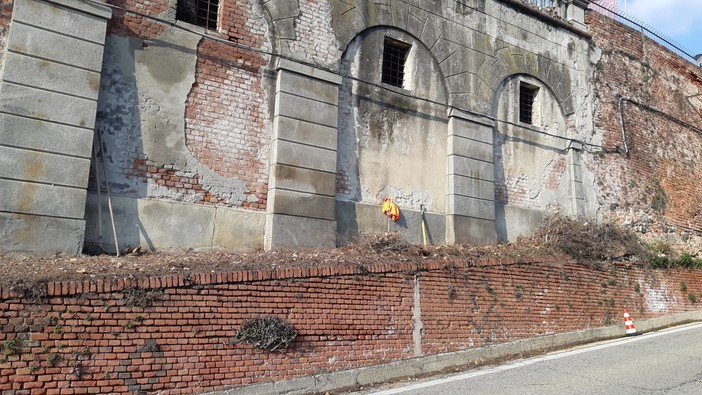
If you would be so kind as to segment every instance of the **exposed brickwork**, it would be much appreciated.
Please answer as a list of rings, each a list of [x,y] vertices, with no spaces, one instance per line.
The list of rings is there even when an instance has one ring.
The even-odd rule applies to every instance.
[[[7,36],[9,32],[10,24],[12,15],[13,3],[14,0],[0,0],[0,72],[1,74],[4,62],[4,58],[5,50],[7,43]]]
[[[702,293],[702,270],[645,271],[620,267],[606,272],[551,257],[529,263],[495,259],[468,264],[424,263],[418,268],[411,264],[390,264],[361,267],[323,267],[198,274],[124,280],[47,283],[46,296],[23,297],[7,289],[0,290],[0,344],[6,345],[0,364],[0,392],[11,394],[133,393],[159,391],[163,394],[202,392],[382,363],[414,356],[413,327],[414,276],[418,274],[423,327],[422,351],[427,354],[459,350],[547,334],[583,329],[622,321],[622,308],[628,308],[634,319],[696,309],[689,296]],[[243,320],[268,314],[286,319],[300,332],[292,347],[285,353],[260,352],[245,344],[230,343]],[[133,306],[150,299],[148,307]]]
[[[266,206],[268,175],[268,152],[270,144],[270,128],[263,70],[269,62],[269,57],[248,49],[243,49],[204,37],[198,44],[194,84],[187,98],[184,120],[186,145],[196,160],[221,178],[212,189],[191,163],[188,167],[171,163],[157,163],[149,160],[139,143],[117,144],[123,151],[115,153],[118,160],[113,170],[117,176],[115,188],[118,194],[164,198],[189,202],[234,206],[263,210]],[[169,29],[168,25],[139,15],[144,14],[171,22],[175,21],[176,0],[160,0],[148,2],[129,0],[115,0],[110,3],[117,6],[109,25],[108,35],[132,37],[148,40],[157,40]],[[266,41],[267,25],[261,15],[256,1],[223,1],[220,11],[218,29],[207,33],[237,45],[268,51],[270,45]],[[232,191],[226,191],[226,180],[232,180]],[[111,119],[113,113],[100,114],[103,119]],[[145,41],[144,46],[151,45],[153,41]],[[121,139],[107,134],[105,138]],[[239,185],[243,182],[245,190]]]
[[[596,174],[598,201],[603,216],[615,218],[641,232],[658,237],[662,234],[674,233],[686,240],[693,235],[702,235],[702,212],[699,207],[702,196],[702,166],[698,157],[702,149],[702,102],[697,95],[702,94],[702,71],[692,63],[678,57],[636,31],[594,12],[589,12],[587,18],[595,43],[602,51],[602,58],[597,66],[593,86],[596,96],[595,128],[597,133],[603,136],[603,145],[613,152],[596,158],[588,165]],[[628,156],[623,154],[626,145],[629,150]],[[621,119],[624,123],[625,145]]]

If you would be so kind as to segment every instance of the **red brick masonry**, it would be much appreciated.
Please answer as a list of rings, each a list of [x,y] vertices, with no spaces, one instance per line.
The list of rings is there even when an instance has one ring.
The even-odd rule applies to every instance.
[[[607,270],[599,270],[552,256],[533,262],[513,259],[480,261],[469,266],[439,262],[386,264],[369,266],[301,268],[181,275],[111,281],[49,282],[46,296],[24,289],[24,298],[7,289],[0,290],[0,345],[0,388],[3,394],[59,394],[160,392],[166,394],[204,392],[269,381],[273,381],[394,361],[415,356],[413,305],[416,275],[419,283],[422,331],[421,345],[424,355],[459,350],[542,335],[595,327],[622,321],[622,308],[628,308],[634,320],[699,308],[694,301],[702,298],[702,270],[648,271],[620,266]],[[231,341],[243,320],[262,315],[273,315],[288,320],[300,334],[286,353],[266,353]]]

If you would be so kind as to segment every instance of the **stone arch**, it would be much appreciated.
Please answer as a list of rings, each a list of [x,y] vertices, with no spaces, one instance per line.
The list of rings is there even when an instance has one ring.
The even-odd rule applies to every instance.
[[[419,212],[422,206],[438,219],[445,211],[446,190],[447,110],[448,97],[443,76],[436,60],[430,50],[419,39],[405,31],[390,26],[378,25],[362,31],[347,44],[340,63],[340,73],[343,77],[339,97],[337,165],[337,206],[339,235],[343,239],[353,237],[359,232],[381,232],[386,230],[387,224],[385,218],[377,215],[379,203],[388,196],[400,205],[402,215],[395,228],[413,242],[420,242],[421,236],[412,222],[421,218]],[[383,52],[386,39],[403,42],[409,45],[407,78],[412,80],[408,86],[397,87],[381,83]],[[433,236],[443,240],[443,221],[440,229],[434,228]]]
[[[563,103],[570,103],[569,95],[565,98],[552,88],[550,83],[530,73],[517,73],[506,76],[498,85],[492,100],[492,115],[495,119],[494,144],[496,229],[499,241],[512,241],[517,237],[528,233],[548,216],[554,214],[579,215],[579,200],[582,194],[579,147],[568,136],[573,114],[572,108],[566,108]],[[526,84],[539,90],[539,106],[541,113],[538,120],[531,124],[520,121],[519,117],[520,105],[519,92],[521,84]]]
[[[296,19],[300,16],[299,0],[271,0],[269,1],[259,0],[260,4],[266,15],[272,35],[273,52],[283,55],[290,55],[290,51],[289,42],[297,39],[295,28]]]
[[[553,60],[548,57],[525,51],[519,48],[510,46],[501,49],[496,52],[496,57],[493,62],[486,62],[480,69],[478,76],[482,82],[491,88],[490,97],[480,97],[493,105],[491,111],[495,110],[494,101],[504,83],[511,77],[517,75],[528,75],[538,80],[554,94],[565,118],[574,113],[570,73],[568,67]]]

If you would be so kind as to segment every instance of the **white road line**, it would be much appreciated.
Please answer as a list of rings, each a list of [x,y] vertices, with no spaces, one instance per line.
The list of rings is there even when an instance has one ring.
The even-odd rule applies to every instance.
[[[379,395],[389,395],[402,393],[452,382],[505,371],[542,362],[566,357],[617,346],[666,335],[698,328],[702,327],[702,323],[699,323],[639,336],[631,337],[590,347],[567,351],[561,351],[541,357],[518,361],[493,368],[462,374],[441,379],[434,380],[393,389],[376,392],[372,392],[372,394]]]

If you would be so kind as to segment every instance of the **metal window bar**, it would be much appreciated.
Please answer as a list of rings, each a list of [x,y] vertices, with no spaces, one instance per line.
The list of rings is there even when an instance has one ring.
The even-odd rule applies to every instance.
[[[382,82],[388,84],[399,87],[404,87],[404,70],[406,58],[409,51],[409,47],[403,44],[389,40],[386,40],[384,46],[382,72]]]
[[[698,65],[698,62],[688,49],[641,21],[633,17],[622,13],[615,9],[608,8],[597,2],[590,2],[590,8],[595,11],[623,24],[632,28],[640,31],[649,38],[686,60],[690,61],[694,64]]]
[[[538,92],[538,88],[520,84],[519,97],[519,118],[520,122],[529,124],[533,124],[534,117],[533,116],[534,104],[536,96]]]
[[[529,2],[537,7],[542,8],[558,8],[559,6],[559,0],[529,0]]]
[[[177,9],[176,18],[185,22],[204,27],[210,30],[217,30],[217,25],[219,0],[179,0],[177,4]]]

